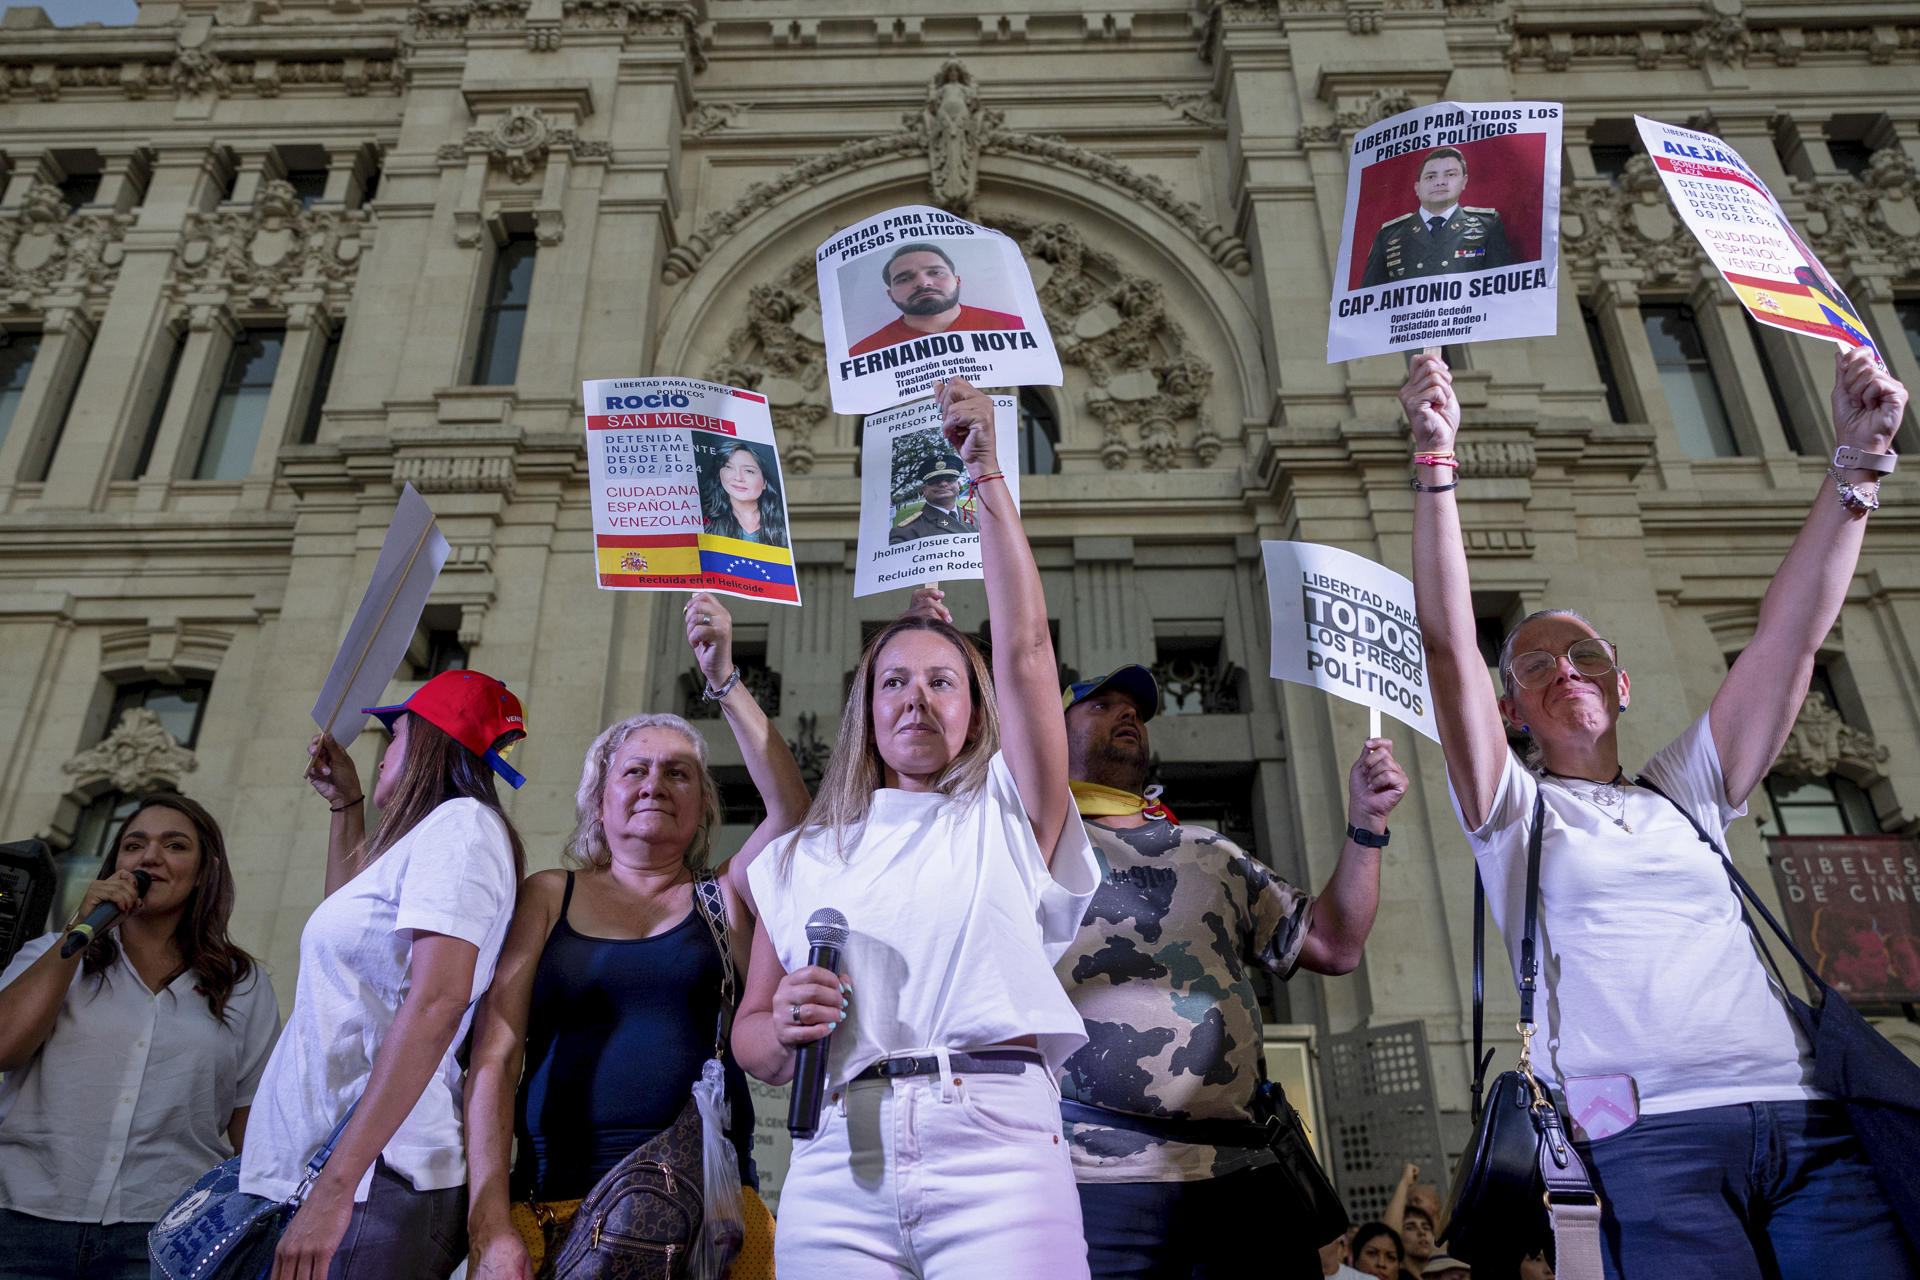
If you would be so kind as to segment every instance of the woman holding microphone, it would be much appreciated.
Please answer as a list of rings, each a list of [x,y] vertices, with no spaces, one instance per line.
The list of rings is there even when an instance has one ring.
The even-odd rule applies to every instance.
[[[1058,1114],[1057,1072],[1086,1034],[1051,968],[1073,938],[1098,878],[1095,861],[1068,791],[1066,733],[1039,574],[996,460],[992,401],[957,378],[938,387],[944,430],[973,479],[994,642],[992,673],[972,643],[945,621],[910,614],[876,635],[856,668],[835,752],[801,831],[772,845],[748,872],[760,916],[734,1050],[748,1071],[774,1083],[792,1078],[798,1046],[832,1035],[823,1105],[815,1136],[797,1142],[783,1194],[775,1263],[782,1280],[861,1280],[868,1276],[1085,1278],[1088,1269],[1077,1194]],[[808,964],[808,919],[822,907],[841,911],[848,926],[843,976]]]

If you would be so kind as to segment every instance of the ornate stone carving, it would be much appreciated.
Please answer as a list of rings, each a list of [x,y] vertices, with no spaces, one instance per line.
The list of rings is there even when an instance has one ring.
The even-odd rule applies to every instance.
[[[1211,93],[1176,93],[1170,92],[1161,94],[1161,101],[1165,106],[1190,123],[1206,128],[1224,128],[1227,122],[1219,105]]]
[[[127,710],[110,733],[95,746],[74,756],[62,765],[62,772],[74,779],[75,788],[90,788],[103,782],[124,793],[137,794],[157,789],[162,785],[177,787],[181,778],[198,767],[195,755],[179,745],[163,726],[158,714],[142,706]]]
[[[1460,478],[1499,478],[1532,476],[1536,466],[1536,454],[1532,441],[1468,440],[1456,445]]]
[[[126,215],[99,213],[77,215],[69,211],[58,188],[38,180],[29,187],[16,214],[0,222],[0,289],[8,306],[19,309],[42,306],[50,293],[80,291],[99,298],[108,293],[124,253],[122,240],[132,219]]]
[[[1753,43],[1745,19],[1737,15],[1717,15],[1692,31],[1688,55],[1690,64],[1697,67],[1710,62],[1736,67],[1744,66]]]
[[[1846,176],[1811,181],[1795,180],[1791,188],[1807,205],[1805,228],[1814,248],[1829,266],[1872,263],[1876,272],[1887,272],[1897,278],[1920,272],[1920,181],[1906,153],[1896,146],[1877,149],[1862,180]]]
[[[1650,159],[1642,152],[1631,157],[1618,185],[1569,184],[1562,188],[1561,241],[1569,267],[1583,284],[1591,283],[1600,265],[1638,269],[1643,279],[1655,281],[1684,279],[1707,261],[1695,237],[1685,229],[1674,214]]]
[[[706,137],[725,129],[738,125],[740,117],[750,110],[750,104],[714,102],[703,102],[690,114],[682,130],[685,135],[693,137]]]
[[[407,12],[407,22],[410,36],[415,40],[428,42],[456,41],[464,37],[469,21],[469,7],[458,0],[447,2],[417,4]]]
[[[1806,54],[1857,54],[1863,62],[1882,66],[1920,47],[1920,27],[1913,24],[1808,28],[1794,25],[1754,28],[1740,15],[1719,14],[1691,27],[1624,26],[1616,30],[1530,31],[1515,34],[1506,57],[1513,70],[1537,61],[1548,71],[1565,71],[1573,61],[1631,58],[1640,70],[1684,63],[1696,67],[1712,62],[1741,67],[1756,58],[1770,58],[1779,66],[1795,66]]]
[[[833,150],[798,162],[771,179],[753,185],[733,204],[709,214],[686,240],[668,253],[662,274],[668,284],[683,280],[744,221],[794,191],[813,185],[831,175],[901,154],[926,154],[933,200],[963,213],[967,206],[952,201],[964,191],[969,202],[977,186],[979,155],[1029,156],[1111,184],[1162,211],[1189,232],[1220,265],[1238,274],[1248,274],[1252,266],[1244,243],[1206,215],[1200,203],[1184,201],[1163,180],[1058,138],[1005,130],[1000,113],[981,107],[969,73],[958,60],[949,60],[930,82],[926,107],[903,117],[903,128],[891,134],[848,142]]]
[[[214,54],[198,48],[182,48],[167,71],[168,82],[183,96],[197,96],[208,93],[217,94],[225,93],[231,85],[231,76],[224,62]]]
[[[1089,245],[1077,229],[1066,223],[1033,223],[1019,217],[983,215],[990,224],[1016,237],[1029,261],[1041,303],[1063,362],[1084,368],[1090,384],[1084,405],[1102,429],[1101,458],[1110,469],[1125,468],[1137,453],[1144,470],[1166,470],[1184,466],[1189,449],[1200,466],[1212,465],[1224,444],[1204,410],[1213,375],[1212,366],[1192,349],[1180,324],[1166,313],[1159,283],[1126,271],[1114,256]],[[728,336],[723,357],[707,371],[713,381],[759,390],[768,399],[786,467],[798,475],[812,471],[816,456],[812,432],[826,416],[825,356],[814,265],[810,257],[798,260],[774,280],[751,289],[745,305],[746,321]],[[1190,442],[1183,439],[1182,423],[1194,422]]]
[[[435,157],[442,162],[457,162],[472,154],[484,154],[504,168],[509,179],[516,183],[529,183],[554,149],[563,149],[577,158],[605,158],[611,155],[611,145],[605,141],[583,140],[573,127],[556,127],[550,118],[536,106],[514,106],[490,129],[469,129],[462,142],[442,144]]]
[[[396,488],[411,482],[420,492],[510,492],[514,486],[515,472],[513,458],[509,456],[478,457],[470,456],[403,456],[395,459],[391,481]]]
[[[1771,772],[1797,779],[1818,779],[1837,773],[1867,787],[1885,779],[1890,749],[1877,743],[1870,733],[1849,726],[1822,694],[1809,692]]]
[[[188,214],[172,284],[179,294],[205,288],[224,288],[261,306],[282,306],[289,291],[324,290],[343,303],[374,230],[363,210],[302,210],[292,185],[275,179],[264,184],[250,211]]]

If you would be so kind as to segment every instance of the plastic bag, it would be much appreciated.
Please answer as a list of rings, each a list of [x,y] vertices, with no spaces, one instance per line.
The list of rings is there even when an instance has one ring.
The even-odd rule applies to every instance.
[[[724,1070],[720,1058],[708,1058],[693,1092],[703,1128],[704,1221],[689,1263],[689,1280],[724,1280],[744,1241],[743,1203],[737,1151],[725,1131],[730,1115],[726,1104]]]

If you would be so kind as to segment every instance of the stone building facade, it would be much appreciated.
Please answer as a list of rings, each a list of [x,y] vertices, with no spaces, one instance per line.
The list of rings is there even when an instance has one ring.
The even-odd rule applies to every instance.
[[[134,26],[58,28],[28,7],[0,25],[0,690],[0,837],[50,839],[79,884],[118,803],[148,786],[177,782],[223,817],[239,871],[237,931],[290,997],[300,928],[321,893],[325,815],[301,776],[311,703],[371,567],[402,482],[427,495],[453,548],[395,696],[438,667],[468,661],[524,692],[533,733],[514,758],[531,780],[509,803],[537,862],[551,864],[569,828],[582,748],[611,718],[689,704],[676,601],[594,588],[579,381],[675,372],[760,388],[776,408],[805,607],[737,606],[748,673],[809,765],[823,759],[863,633],[897,613],[905,594],[851,598],[858,422],[828,409],[811,250],[834,230],[898,203],[936,203],[1009,231],[1025,249],[1066,365],[1065,386],[1027,391],[1025,513],[1057,624],[1061,664],[1081,674],[1152,661],[1170,688],[1152,739],[1175,808],[1230,830],[1288,877],[1318,885],[1330,873],[1363,712],[1269,680],[1261,538],[1333,542],[1407,571],[1412,508],[1395,357],[1328,366],[1323,335],[1351,135],[1384,114],[1433,100],[1556,99],[1567,105],[1559,334],[1454,352],[1466,413],[1461,494],[1487,634],[1545,602],[1576,602],[1621,642],[1638,694],[1623,736],[1639,759],[1705,709],[1825,468],[1830,356],[1814,343],[1752,328],[1673,213],[1630,133],[1635,109],[1722,133],[1760,170],[1869,317],[1896,372],[1920,388],[1920,19],[1895,0],[1590,4],[1564,0],[989,0],[953,6],[826,0],[143,0]],[[1912,832],[1920,822],[1920,482],[1895,475],[1771,799],[1755,798],[1765,829]],[[1471,874],[1435,748],[1398,732],[1414,785],[1394,821],[1378,923],[1358,974],[1274,991],[1275,1017],[1328,1030],[1422,1022],[1442,1107],[1464,1109]],[[1740,822],[1734,856],[1766,883],[1763,827]],[[751,819],[732,744],[715,741],[739,822]],[[961,622],[979,626],[985,598],[971,583],[952,592]],[[354,748],[370,771],[379,735]]]

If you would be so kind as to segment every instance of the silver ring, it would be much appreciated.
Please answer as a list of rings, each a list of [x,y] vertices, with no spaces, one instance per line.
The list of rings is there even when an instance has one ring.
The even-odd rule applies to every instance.
[[[792,1022],[797,1025],[804,1025],[800,1015],[800,1005],[796,1003],[790,1005],[790,1013]]]
[[[703,613],[700,617],[701,625],[710,625],[712,622],[712,615],[709,613]]]

